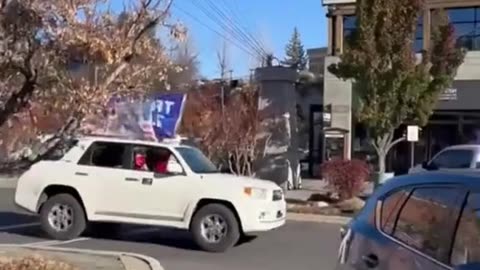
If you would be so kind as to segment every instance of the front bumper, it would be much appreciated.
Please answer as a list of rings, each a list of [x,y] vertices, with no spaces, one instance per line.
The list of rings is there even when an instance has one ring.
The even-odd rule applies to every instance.
[[[243,229],[244,233],[250,233],[266,231],[272,230],[280,227],[284,225],[286,221],[286,204],[284,200],[274,201],[262,203],[257,203],[254,207],[253,205],[244,210],[244,217],[242,221]]]

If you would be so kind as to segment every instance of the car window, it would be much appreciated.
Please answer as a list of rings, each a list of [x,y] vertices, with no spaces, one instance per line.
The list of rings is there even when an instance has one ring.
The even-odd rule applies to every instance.
[[[459,216],[461,207],[465,196],[464,190],[447,187],[429,188],[423,187],[421,188],[415,188],[407,197],[405,193],[393,194],[398,198],[391,198],[391,202],[386,201],[382,210],[382,215],[381,219],[385,228],[384,232],[388,234],[407,245],[443,263],[448,263],[450,255],[449,253],[456,225],[456,221],[455,217]]]
[[[446,150],[440,154],[432,160],[431,164],[435,167],[440,168],[459,169],[470,168],[474,154],[473,150],[461,149],[454,149],[450,150]]]
[[[381,215],[381,228],[385,233],[392,234],[395,226],[395,222],[398,214],[400,210],[403,206],[408,198],[411,191],[409,187],[408,189],[404,189],[394,192],[384,199],[382,206]]]
[[[455,241],[453,247],[451,260],[451,264],[455,266],[463,265],[480,264],[480,193],[473,193],[469,195],[467,203],[462,213],[455,238]]]
[[[63,141],[60,140],[57,146],[49,153],[44,157],[44,160],[58,160],[62,159],[65,154],[69,152],[72,148],[78,145],[79,140],[74,138],[69,138]]]
[[[82,157],[79,162],[80,165],[85,165],[101,167],[116,168],[125,168],[124,163],[124,159],[126,151],[126,145],[120,143],[100,142],[94,142],[89,148]]]
[[[131,163],[129,168],[136,170],[154,172],[160,174],[169,174],[169,166],[175,164],[181,166],[174,154],[167,148],[155,146],[135,145],[133,148],[132,155],[130,159]]]
[[[214,164],[199,150],[197,148],[187,147],[177,147],[176,149],[188,165],[193,172],[198,173],[215,173],[219,171]]]

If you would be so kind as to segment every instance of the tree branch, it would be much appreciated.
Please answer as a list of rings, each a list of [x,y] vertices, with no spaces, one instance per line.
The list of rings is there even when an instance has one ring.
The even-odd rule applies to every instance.
[[[406,138],[404,137],[400,137],[402,138],[399,138],[389,144],[387,147],[386,153],[388,153],[391,149],[391,148],[397,144],[406,140]]]
[[[137,43],[147,31],[158,25],[159,21],[165,18],[169,11],[174,0],[170,0],[167,6],[164,11],[155,18],[146,24],[137,34],[134,38],[129,48],[130,53],[128,53],[123,57],[122,61],[110,74],[106,79],[99,89],[106,89],[121,73],[128,65],[131,61],[135,54],[136,48]],[[151,0],[146,0],[148,1],[142,3],[142,10],[146,10],[151,3]]]

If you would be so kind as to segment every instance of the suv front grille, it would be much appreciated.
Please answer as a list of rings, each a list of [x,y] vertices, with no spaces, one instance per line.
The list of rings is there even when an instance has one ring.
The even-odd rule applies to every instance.
[[[283,199],[283,194],[282,190],[275,190],[274,189],[273,194],[272,200],[274,201],[278,201]]]

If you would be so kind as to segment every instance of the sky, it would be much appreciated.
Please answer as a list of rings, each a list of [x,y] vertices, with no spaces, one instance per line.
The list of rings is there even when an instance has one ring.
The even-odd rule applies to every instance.
[[[171,21],[180,22],[188,29],[188,35],[193,48],[198,55],[201,75],[208,78],[220,78],[220,68],[218,67],[217,52],[221,49],[223,42],[227,44],[230,68],[233,72],[233,77],[248,76],[255,63],[253,55],[255,50],[252,42],[246,42],[242,33],[251,35],[265,51],[274,53],[277,58],[283,59],[285,47],[292,34],[294,27],[298,27],[305,49],[326,46],[327,40],[327,21],[325,15],[325,9],[321,4],[322,0],[175,0],[171,13]],[[233,14],[228,18],[222,14]]]

